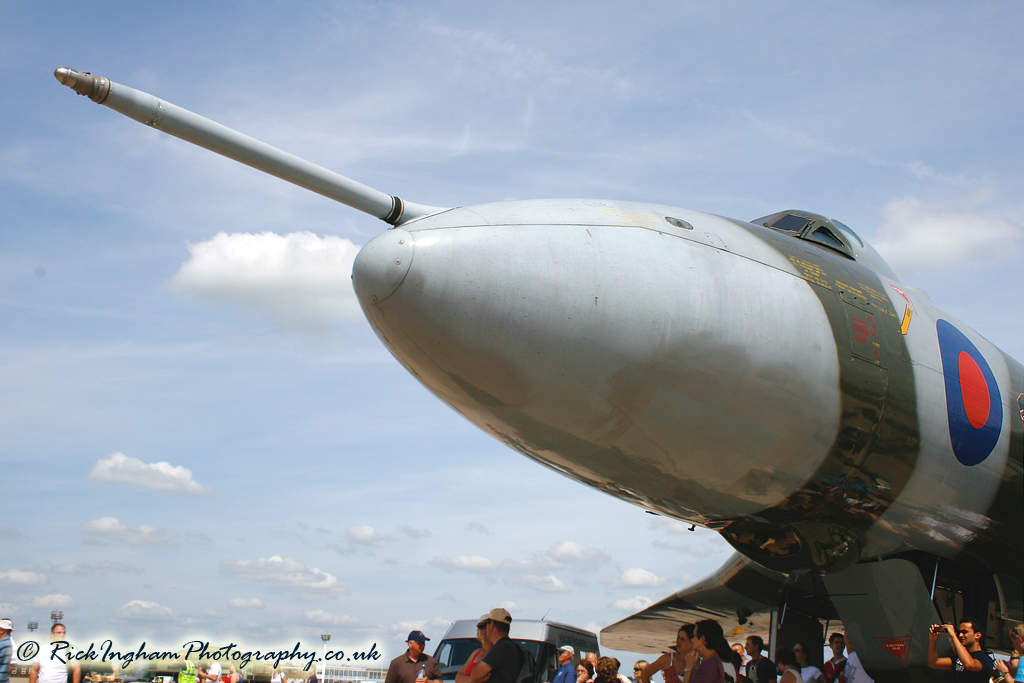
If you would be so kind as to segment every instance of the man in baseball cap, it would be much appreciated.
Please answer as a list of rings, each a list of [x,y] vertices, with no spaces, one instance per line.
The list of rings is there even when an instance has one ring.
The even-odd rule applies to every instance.
[[[494,645],[481,662],[474,667],[470,675],[472,683],[516,683],[523,667],[524,655],[519,645],[508,638],[512,618],[508,611],[499,607],[491,610],[483,621],[487,637]]]
[[[408,647],[407,652],[392,660],[384,683],[443,683],[440,668],[435,658],[424,653],[425,642],[429,640],[420,630],[414,630],[409,633],[407,640]]]
[[[560,666],[559,670],[554,678],[553,683],[575,683],[576,679],[576,670],[572,662],[575,655],[575,651],[573,647],[569,645],[564,645],[558,649],[558,662]]]

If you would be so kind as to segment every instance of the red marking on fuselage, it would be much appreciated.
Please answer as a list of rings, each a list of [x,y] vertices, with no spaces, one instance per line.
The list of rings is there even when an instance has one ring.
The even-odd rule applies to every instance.
[[[961,392],[965,413],[972,427],[979,429],[987,423],[991,408],[991,404],[988,385],[980,368],[975,360],[965,351],[961,351],[958,357],[958,364]]]
[[[903,299],[913,308],[913,304],[906,293],[899,287],[890,283],[891,287],[900,294]]]
[[[868,343],[870,336],[877,336],[877,327],[873,316],[869,316],[867,321],[856,317],[851,318],[853,326],[854,334],[856,341],[863,343]]]
[[[909,656],[912,639],[911,635],[902,637],[892,637],[884,638],[876,637],[872,639],[877,643],[906,668],[909,662]]]

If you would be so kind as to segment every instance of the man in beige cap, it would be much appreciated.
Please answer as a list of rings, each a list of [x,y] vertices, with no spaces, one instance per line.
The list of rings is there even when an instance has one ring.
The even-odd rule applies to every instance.
[[[558,662],[560,667],[554,678],[552,683],[576,683],[577,678],[576,669],[572,664],[572,660],[575,655],[575,651],[573,647],[569,645],[564,645],[558,649]]]
[[[524,655],[518,644],[508,638],[512,618],[508,611],[501,607],[490,610],[485,620],[485,633],[494,645],[481,662],[474,667],[470,676],[473,683],[517,683],[523,666]]]

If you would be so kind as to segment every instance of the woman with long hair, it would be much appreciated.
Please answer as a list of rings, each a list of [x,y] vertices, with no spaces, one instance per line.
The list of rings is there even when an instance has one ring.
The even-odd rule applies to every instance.
[[[455,683],[471,683],[470,675],[473,669],[486,655],[494,644],[488,638],[486,632],[486,623],[490,615],[483,615],[480,621],[477,625],[477,638],[482,647],[472,653],[465,664],[460,670],[456,676]]]
[[[594,679],[594,669],[592,664],[585,658],[581,658],[576,668],[577,674],[577,683],[588,683]]]
[[[651,677],[659,671],[664,671],[665,683],[681,683],[683,672],[685,668],[685,657],[693,648],[692,639],[694,632],[694,623],[684,623],[677,632],[675,647],[673,651],[663,654],[640,673],[640,683],[651,683]]]

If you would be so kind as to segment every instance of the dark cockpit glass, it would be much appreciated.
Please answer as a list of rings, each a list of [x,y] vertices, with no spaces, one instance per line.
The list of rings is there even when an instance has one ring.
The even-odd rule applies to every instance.
[[[822,227],[814,231],[813,236],[818,239],[821,243],[826,244],[840,250],[846,250],[846,247],[842,241],[838,238],[828,228]]]
[[[808,218],[794,214],[786,214],[769,227],[780,230],[797,233],[801,232],[807,225],[810,221]]]

